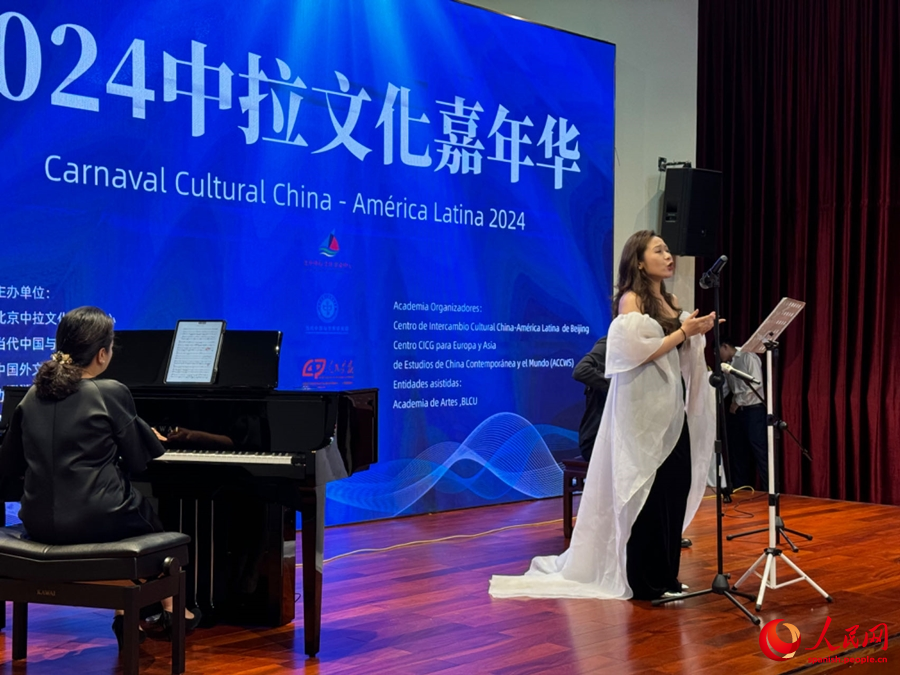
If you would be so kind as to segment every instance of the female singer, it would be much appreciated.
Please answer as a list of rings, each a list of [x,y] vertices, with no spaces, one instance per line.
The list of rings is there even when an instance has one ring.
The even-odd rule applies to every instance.
[[[588,471],[570,546],[562,555],[535,557],[525,576],[493,576],[490,587],[491,596],[631,598],[648,600],[683,592],[678,578],[682,532],[695,514],[704,490],[715,437],[715,392],[708,383],[703,334],[714,326],[715,315],[688,314],[679,308],[677,298],[666,290],[664,280],[674,275],[674,261],[663,240],[650,231],[639,231],[629,238],[622,252],[607,344],[606,374],[612,381]]]

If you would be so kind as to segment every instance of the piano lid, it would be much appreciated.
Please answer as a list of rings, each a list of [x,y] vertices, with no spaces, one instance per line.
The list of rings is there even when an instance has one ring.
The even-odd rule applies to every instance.
[[[278,384],[278,373],[282,333],[278,331],[256,331],[226,330],[224,334],[216,382],[210,386],[216,388],[232,388],[275,389]],[[180,385],[164,385],[165,368],[174,336],[174,330],[123,330],[115,332],[114,354],[109,366],[101,377],[115,379],[130,387],[147,387],[176,388]]]

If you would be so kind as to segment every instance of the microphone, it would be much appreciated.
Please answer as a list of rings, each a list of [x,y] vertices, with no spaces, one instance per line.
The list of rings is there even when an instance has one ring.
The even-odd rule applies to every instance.
[[[705,273],[701,277],[699,284],[703,289],[708,289],[715,285],[716,285],[713,281],[717,276],[724,265],[727,263],[728,259],[726,255],[721,255],[713,264],[711,268]]]
[[[721,368],[723,372],[730,374],[740,379],[753,385],[759,385],[762,383],[751,375],[744,372],[733,367],[728,363],[722,363]]]

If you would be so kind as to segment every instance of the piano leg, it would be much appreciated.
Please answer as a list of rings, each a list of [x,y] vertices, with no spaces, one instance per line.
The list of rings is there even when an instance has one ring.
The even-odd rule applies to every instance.
[[[301,539],[302,543],[302,557],[305,653],[310,657],[315,657],[320,647],[322,578],[324,527],[325,486],[321,485],[314,490],[303,491],[300,506],[302,529]]]

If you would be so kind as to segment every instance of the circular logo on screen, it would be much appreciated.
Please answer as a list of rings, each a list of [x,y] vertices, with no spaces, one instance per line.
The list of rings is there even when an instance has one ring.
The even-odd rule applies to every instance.
[[[328,292],[320,296],[317,302],[317,312],[319,317],[323,322],[330,323],[335,319],[338,313],[338,303],[336,297]]]

